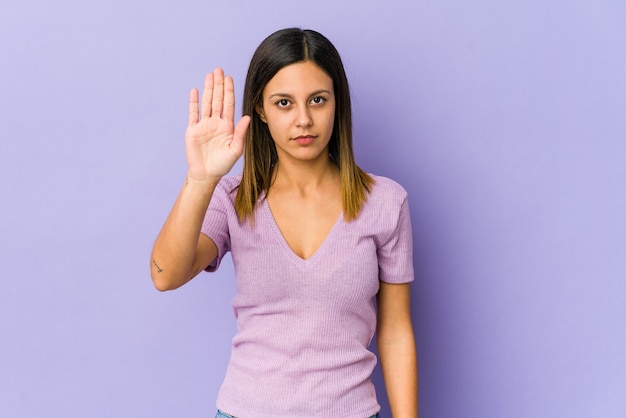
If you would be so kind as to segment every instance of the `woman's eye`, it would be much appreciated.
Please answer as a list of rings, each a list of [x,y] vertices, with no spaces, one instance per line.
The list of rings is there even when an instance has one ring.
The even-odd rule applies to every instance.
[[[323,97],[318,96],[318,97],[313,98],[311,102],[314,104],[321,104],[325,102],[325,98]]]
[[[289,101],[286,99],[282,99],[276,102],[276,104],[280,107],[287,107],[289,105]]]

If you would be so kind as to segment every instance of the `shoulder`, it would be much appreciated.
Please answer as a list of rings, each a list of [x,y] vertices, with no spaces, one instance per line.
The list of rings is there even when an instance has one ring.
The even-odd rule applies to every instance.
[[[234,210],[234,203],[238,188],[241,180],[241,176],[230,176],[221,178],[214,191],[209,204],[209,210],[214,210],[225,211]]]
[[[379,225],[386,225],[393,228],[399,217],[401,212],[406,209],[408,202],[407,192],[404,187],[395,181],[386,177],[369,174],[374,181],[370,188],[367,198],[358,218],[367,223],[375,223]]]
[[[407,196],[407,192],[404,187],[395,181],[389,178],[372,174],[369,174],[374,181],[368,196],[368,200],[387,202],[396,202],[400,204],[406,200]]]
[[[404,187],[395,181],[386,177],[369,174],[374,181],[361,212],[356,220],[355,226],[364,230],[373,236],[378,246],[381,246],[397,235],[399,228],[405,228],[407,222],[410,222],[410,218],[408,204],[408,194]]]
[[[232,196],[236,195],[239,185],[241,181],[241,175],[235,175],[233,176],[227,176],[222,178],[218,184],[216,191],[221,194]]]

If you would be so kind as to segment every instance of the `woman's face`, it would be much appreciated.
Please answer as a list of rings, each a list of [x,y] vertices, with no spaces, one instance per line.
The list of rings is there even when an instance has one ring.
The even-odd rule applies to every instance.
[[[276,146],[277,155],[279,160],[291,159],[301,161],[313,161],[319,158],[328,158],[328,146],[333,129],[335,110],[335,100],[332,79],[319,67],[311,61],[305,61],[283,67],[265,86],[262,96],[262,104],[257,106],[257,111],[262,121],[266,123]]]

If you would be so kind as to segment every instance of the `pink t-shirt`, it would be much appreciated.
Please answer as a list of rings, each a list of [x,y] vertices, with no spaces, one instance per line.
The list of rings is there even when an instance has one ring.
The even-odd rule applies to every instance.
[[[375,182],[359,217],[346,223],[341,215],[316,253],[305,260],[294,254],[284,239],[263,195],[256,206],[253,226],[247,221],[240,223],[234,208],[234,200],[240,180],[238,176],[224,178],[215,190],[201,230],[216,243],[219,256],[206,270],[216,271],[224,254],[231,251],[235,271],[236,291],[232,303],[237,322],[237,332],[232,342],[232,352],[226,375],[217,400],[217,408],[240,418],[315,417],[339,416],[343,418],[364,418],[376,414],[380,409],[370,377],[377,361],[375,355],[368,349],[376,328],[375,296],[379,288],[379,280],[391,283],[405,283],[413,280],[412,237],[406,190],[390,179],[374,176]]]

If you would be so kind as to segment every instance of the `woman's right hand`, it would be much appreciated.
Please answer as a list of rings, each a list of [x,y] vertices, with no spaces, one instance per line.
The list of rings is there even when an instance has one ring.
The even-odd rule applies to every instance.
[[[185,135],[186,149],[188,164],[188,181],[203,182],[211,180],[215,181],[228,173],[242,154],[246,131],[250,122],[250,116],[243,116],[235,126],[234,122],[235,104],[233,79],[229,76],[225,77],[222,69],[218,68],[214,72],[206,75],[201,104],[199,104],[199,92],[195,88],[191,90],[189,104],[189,120]]]

